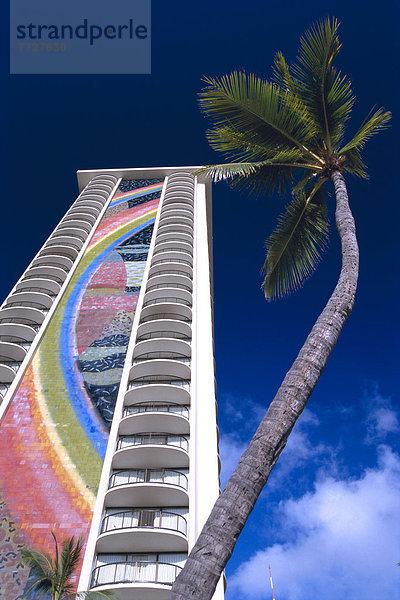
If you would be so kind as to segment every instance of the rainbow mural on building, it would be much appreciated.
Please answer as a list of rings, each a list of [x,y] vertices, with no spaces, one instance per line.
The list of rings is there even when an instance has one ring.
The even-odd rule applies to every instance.
[[[130,180],[122,182],[102,218],[49,324],[1,424],[0,455],[0,599],[11,600],[26,597],[28,573],[21,563],[19,551],[24,545],[52,553],[54,549],[51,531],[55,532],[59,540],[72,535],[86,538],[88,534],[120,379],[163,183],[159,180]]]

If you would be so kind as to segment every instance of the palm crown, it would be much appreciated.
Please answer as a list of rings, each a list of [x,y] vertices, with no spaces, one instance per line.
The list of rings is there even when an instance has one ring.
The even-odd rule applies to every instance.
[[[266,239],[267,257],[263,267],[265,274],[263,286],[267,299],[279,297],[296,290],[315,269],[328,242],[327,208],[321,188],[334,171],[347,172],[363,178],[368,176],[361,155],[361,150],[369,138],[387,126],[392,114],[381,109],[370,113],[351,140],[344,144],[345,125],[350,116],[355,99],[349,79],[332,65],[341,47],[338,37],[339,22],[335,19],[327,19],[308,30],[301,39],[296,63],[288,66],[281,52],[275,56],[272,82],[263,80],[254,75],[235,71],[220,78],[204,78],[207,86],[200,94],[201,110],[213,120],[215,126],[206,133],[212,148],[224,153],[225,157],[233,162],[205,167],[199,171],[210,174],[214,181],[229,179],[231,183],[255,193],[285,189],[287,185],[292,185],[292,199],[279,219],[275,231]]]
[[[71,577],[79,566],[83,547],[83,538],[78,538],[77,542],[73,537],[66,538],[61,544],[61,551],[60,551],[55,533],[51,531],[55,544],[55,555],[53,559],[48,553],[26,548],[22,548],[22,558],[23,562],[30,570],[30,575],[34,580],[28,591],[34,590],[39,597],[50,596],[51,600],[100,600],[106,598],[112,598],[111,593],[94,591],[86,592],[75,592],[75,585],[71,583]]]

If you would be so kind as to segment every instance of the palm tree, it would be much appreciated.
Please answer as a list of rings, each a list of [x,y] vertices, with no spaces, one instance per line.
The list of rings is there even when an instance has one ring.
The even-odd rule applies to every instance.
[[[326,246],[328,233],[327,208],[322,190],[329,181],[333,183],[336,200],[335,219],[341,242],[342,266],[336,287],[306,340],[239,463],[215,505],[170,594],[170,600],[209,600],[245,523],[279,456],[297,419],[301,414],[328,360],[346,320],[352,312],[357,284],[359,255],[354,221],[349,205],[344,172],[366,178],[366,169],[361,156],[361,150],[369,138],[387,126],[391,115],[381,109],[371,112],[350,141],[344,144],[344,127],[349,117],[355,100],[349,79],[336,70],[333,63],[341,47],[337,34],[339,24],[336,19],[327,19],[310,28],[301,39],[296,64],[289,66],[280,52],[275,57],[272,83],[241,72],[234,72],[219,79],[206,78],[207,87],[201,93],[200,102],[203,112],[213,120],[213,127],[207,134],[210,144],[232,162],[206,167],[200,172],[209,174],[214,181],[226,180],[253,193],[284,189],[288,185],[292,185],[292,198],[266,243],[267,251],[263,288],[267,299],[278,298],[296,290],[315,269]]]
[[[83,545],[83,539],[79,538],[75,543],[74,537],[66,538],[61,544],[61,551],[60,553],[56,536],[53,531],[52,534],[55,544],[55,555],[54,560],[48,553],[26,548],[22,549],[22,561],[30,570],[30,575],[36,580],[28,591],[30,592],[34,590],[38,595],[38,597],[49,596],[51,600],[100,600],[100,598],[111,598],[111,594],[96,592],[82,592],[76,593],[74,590],[75,586],[69,581],[79,565],[81,557]]]

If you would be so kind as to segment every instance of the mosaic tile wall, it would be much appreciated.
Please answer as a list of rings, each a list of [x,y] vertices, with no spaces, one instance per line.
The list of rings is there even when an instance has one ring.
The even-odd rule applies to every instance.
[[[71,535],[87,538],[120,379],[162,187],[161,180],[127,180],[122,182],[103,217],[39,345],[12,401],[0,429],[0,599],[5,600],[27,598],[28,571],[21,563],[19,551],[24,545],[53,553],[52,529],[60,540]]]

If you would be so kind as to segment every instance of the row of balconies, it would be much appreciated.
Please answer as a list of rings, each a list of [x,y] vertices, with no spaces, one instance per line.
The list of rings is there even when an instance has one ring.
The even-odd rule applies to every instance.
[[[169,588],[183,564],[188,548],[188,531],[185,513],[189,506],[188,474],[189,466],[189,422],[191,369],[193,246],[193,183],[191,177],[179,176],[178,181],[170,177],[162,208],[137,333],[122,417],[120,423],[108,489],[105,495],[105,508],[97,542],[97,563],[92,574],[91,587],[107,586],[117,591],[119,598],[147,598],[151,600],[167,598]],[[142,560],[145,552],[157,552],[156,560]],[[121,553],[128,551],[139,554],[123,561]],[[168,561],[162,559],[162,552],[167,552]],[[170,562],[176,552],[177,564]],[[130,595],[133,587],[138,595]]]
[[[101,176],[94,177],[78,198],[24,274],[0,311],[0,403],[8,390],[46,316],[94,225],[117,180],[114,176]]]

